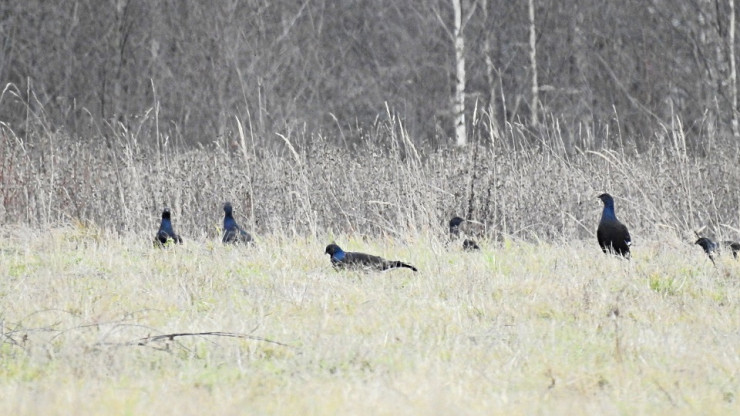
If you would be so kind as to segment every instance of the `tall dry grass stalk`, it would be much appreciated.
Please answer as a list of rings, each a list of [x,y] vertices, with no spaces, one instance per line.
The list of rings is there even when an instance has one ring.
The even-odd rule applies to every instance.
[[[473,143],[465,148],[431,148],[408,136],[401,121],[388,110],[387,120],[369,128],[346,132],[358,145],[339,145],[335,139],[296,128],[277,133],[274,140],[256,137],[236,119],[235,134],[225,136],[202,148],[180,148],[166,138],[151,139],[150,135],[158,133],[156,117],[145,113],[136,129],[114,124],[92,137],[74,138],[50,128],[39,119],[27,127],[23,138],[6,126],[0,127],[0,221],[42,227],[76,222],[91,223],[122,233],[149,231],[156,226],[161,208],[169,205],[184,236],[215,236],[221,215],[220,205],[228,199],[234,203],[237,215],[258,234],[313,236],[337,233],[400,237],[421,232],[439,232],[452,215],[462,215],[481,223],[481,233],[493,239],[510,238],[566,240],[592,238],[600,208],[595,195],[606,190],[617,198],[617,210],[639,243],[641,237],[667,234],[684,239],[694,238],[693,230],[704,228],[705,233],[737,237],[740,229],[740,198],[735,188],[740,179],[737,148],[717,142],[690,149],[680,123],[663,129],[646,150],[588,146],[599,141],[588,131],[566,135],[553,117],[537,136],[515,124],[494,133],[484,114],[474,119]]]

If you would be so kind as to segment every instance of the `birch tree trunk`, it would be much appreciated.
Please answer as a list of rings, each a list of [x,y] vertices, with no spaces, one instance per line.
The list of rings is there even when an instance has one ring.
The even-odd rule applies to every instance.
[[[536,41],[535,18],[534,0],[528,0],[529,10],[530,36],[529,35],[530,57],[532,75],[531,79],[532,83],[531,88],[532,95],[531,106],[531,115],[530,122],[533,127],[537,127],[539,120],[538,114],[539,108],[538,85],[538,77],[536,55]]]
[[[738,123],[738,111],[737,107],[738,103],[737,84],[737,79],[735,57],[735,5],[734,0],[729,0],[729,13],[730,17],[729,28],[729,34],[728,57],[730,65],[730,76],[731,112],[731,121],[732,133],[735,138],[739,138],[740,134]]]
[[[113,61],[115,66],[111,75],[112,88],[111,101],[111,113],[108,117],[114,117],[119,121],[123,121],[125,112],[123,104],[124,97],[123,88],[123,73],[126,62],[125,54],[131,26],[129,22],[129,2],[126,0],[116,0],[117,30],[113,31],[115,52],[114,53],[115,57]]]
[[[492,38],[494,45],[496,42],[495,31],[490,31],[484,38],[483,50],[486,69],[486,78],[488,85],[488,91],[489,99],[487,107],[491,139],[497,141],[500,139],[498,126],[499,116],[496,100],[497,94],[497,70],[491,57],[495,54],[492,45]],[[483,15],[483,21],[489,24],[489,19],[488,0],[481,0],[480,4]]]
[[[453,107],[455,127],[456,145],[461,146],[465,146],[467,142],[467,137],[465,119],[465,86],[466,82],[464,44],[461,0],[452,0],[454,15],[454,29],[453,33],[455,46],[456,72],[455,93],[453,98],[454,102]]]

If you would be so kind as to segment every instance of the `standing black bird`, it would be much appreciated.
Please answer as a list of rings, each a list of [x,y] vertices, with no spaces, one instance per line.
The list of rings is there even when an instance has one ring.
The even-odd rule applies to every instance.
[[[171,214],[169,208],[164,208],[162,214],[162,218],[160,226],[154,240],[154,246],[164,247],[167,243],[169,239],[175,243],[182,244],[182,240],[180,236],[175,233],[171,221]]]
[[[715,263],[715,257],[719,256],[720,248],[720,244],[717,243],[706,237],[702,237],[696,240],[695,244],[700,245],[713,263]],[[737,254],[740,249],[740,243],[732,241],[723,241],[722,246],[730,248],[732,252],[735,259],[737,259]]]
[[[224,233],[222,240],[223,244],[234,243],[252,243],[253,241],[252,236],[238,225],[233,216],[233,208],[231,202],[226,202],[224,205],[224,210],[225,214],[223,224]]]
[[[394,268],[400,268],[404,267],[413,270],[414,272],[419,271],[414,266],[395,260],[386,260],[381,257],[357,252],[344,252],[337,244],[333,243],[327,246],[324,253],[330,255],[332,265],[337,269],[365,269],[386,270]]]
[[[612,196],[607,193],[603,193],[598,197],[604,204],[602,215],[597,231],[597,239],[604,253],[611,251],[622,256],[629,257],[630,253],[631,238],[629,233],[627,227],[618,220],[615,214],[614,203]]]
[[[461,232],[461,226],[467,221],[457,216],[451,219],[449,223],[449,230],[451,238],[456,238],[460,236]],[[463,250],[468,251],[480,250],[480,248],[474,240],[470,239],[465,239],[462,244]]]

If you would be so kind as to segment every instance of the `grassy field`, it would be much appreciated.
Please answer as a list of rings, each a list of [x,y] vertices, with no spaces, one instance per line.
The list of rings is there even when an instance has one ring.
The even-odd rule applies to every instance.
[[[714,268],[699,247],[680,240],[637,242],[631,262],[602,254],[593,240],[556,244],[520,240],[484,241],[481,253],[464,253],[433,235],[418,234],[404,239],[358,239],[348,236],[297,238],[262,237],[256,247],[224,247],[214,238],[187,239],[184,246],[163,250],[152,249],[149,235],[120,236],[91,227],[69,226],[45,232],[20,226],[3,227],[0,252],[2,342],[0,346],[0,414],[193,414],[355,414],[378,415],[419,414],[736,414],[740,408],[740,263],[725,255]],[[384,273],[334,272],[322,250],[332,237],[349,250],[361,250],[412,262],[421,272],[402,270]],[[220,333],[156,338],[161,335],[204,332]]]
[[[495,127],[476,124],[471,133],[480,140],[465,148],[431,148],[413,140],[395,118],[367,130],[347,131],[347,143],[307,131],[286,132],[276,141],[241,128],[197,149],[172,147],[146,116],[137,129],[114,125],[98,135],[76,139],[48,125],[30,123],[21,135],[0,124],[0,299],[0,415],[107,414],[389,414],[672,414],[740,414],[740,262],[725,255],[715,267],[694,242],[698,235],[737,240],[740,232],[740,145],[720,138],[692,145],[681,129],[657,131],[642,150],[627,147],[601,148],[592,132],[573,139],[553,126],[538,136],[515,124],[495,134]],[[594,235],[602,205],[595,197],[603,191],[615,195],[618,217],[629,227],[634,243],[632,261],[601,254]],[[323,248],[334,239],[343,247],[410,262],[421,270],[378,273],[334,272]],[[223,201],[233,201],[237,220],[257,237],[257,247],[224,247],[219,240]],[[446,223],[455,214],[477,221],[470,231],[483,247],[480,253],[463,253],[459,244],[446,244]],[[160,251],[150,245],[164,206],[172,208],[173,222],[186,244]]]

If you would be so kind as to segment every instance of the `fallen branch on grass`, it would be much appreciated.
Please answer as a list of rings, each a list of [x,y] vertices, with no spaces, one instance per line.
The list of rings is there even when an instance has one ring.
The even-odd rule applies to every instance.
[[[175,333],[144,337],[137,341],[135,345],[144,346],[150,343],[165,340],[169,340],[171,341],[178,337],[197,336],[208,336],[227,337],[247,339],[265,342],[291,348],[297,348],[295,347],[278,341],[246,334],[227,332],[213,331],[215,332],[184,333]]]

